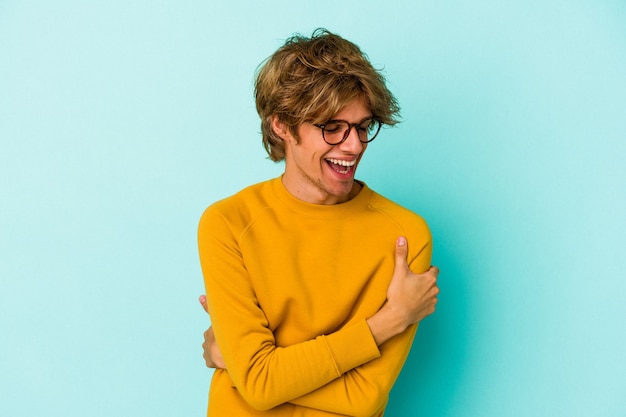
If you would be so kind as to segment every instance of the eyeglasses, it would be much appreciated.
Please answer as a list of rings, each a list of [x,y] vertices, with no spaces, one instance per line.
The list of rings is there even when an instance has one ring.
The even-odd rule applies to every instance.
[[[325,142],[331,145],[337,145],[343,142],[349,137],[352,127],[354,127],[358,135],[360,142],[364,143],[368,143],[374,140],[378,134],[382,126],[382,122],[375,118],[370,118],[358,123],[352,124],[344,120],[333,120],[329,121],[324,124],[313,124],[322,130],[322,136]]]

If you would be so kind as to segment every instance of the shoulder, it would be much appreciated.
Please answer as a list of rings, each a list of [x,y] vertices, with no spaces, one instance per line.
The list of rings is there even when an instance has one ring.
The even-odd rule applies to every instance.
[[[432,256],[433,244],[432,236],[427,223],[422,216],[403,206],[375,192],[374,191],[369,205],[369,209],[377,212],[382,220],[380,226],[386,226],[388,232],[395,231],[394,239],[401,235],[405,236],[409,243],[409,252],[408,259],[412,270],[419,272],[425,271],[430,264]]]
[[[375,211],[385,218],[387,222],[396,226],[399,232],[405,235],[409,238],[416,238],[425,243],[431,241],[431,234],[427,223],[423,217],[411,210],[372,190],[372,195],[369,204],[369,209]]]
[[[242,228],[252,220],[255,216],[271,207],[274,200],[271,195],[271,184],[273,180],[268,180],[247,187],[230,196],[215,202],[206,208],[203,213],[200,220],[200,227],[207,226],[216,222],[229,224],[237,228]]]
[[[399,226],[423,229],[427,229],[428,227],[426,222],[423,217],[411,210],[372,190],[372,195],[369,204],[369,208],[372,210],[377,211],[386,216],[389,217],[390,221],[398,223]]]

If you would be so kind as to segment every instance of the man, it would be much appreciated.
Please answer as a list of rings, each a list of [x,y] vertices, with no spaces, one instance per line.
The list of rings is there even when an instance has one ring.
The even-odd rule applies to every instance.
[[[379,74],[356,45],[326,30],[316,30],[310,39],[298,35],[289,39],[261,68],[255,86],[256,105],[262,121],[263,142],[272,160],[286,162],[283,176],[252,186],[207,208],[199,224],[199,250],[207,294],[206,305],[213,325],[205,334],[205,357],[208,366],[216,367],[211,385],[208,416],[382,416],[391,389],[408,354],[419,321],[434,311],[438,292],[436,284],[438,269],[430,266],[432,248],[431,237],[425,222],[417,215],[384,198],[354,178],[356,169],[369,143],[377,137],[382,124],[395,125],[399,107]]]

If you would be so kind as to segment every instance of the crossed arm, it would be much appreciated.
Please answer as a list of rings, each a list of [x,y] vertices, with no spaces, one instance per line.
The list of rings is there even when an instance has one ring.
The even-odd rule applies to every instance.
[[[401,237],[396,241],[395,256],[395,266],[390,284],[387,291],[387,302],[373,315],[365,321],[375,343],[380,349],[380,356],[386,358],[383,362],[374,358],[345,372],[338,378],[298,398],[288,399],[291,403],[318,408],[324,398],[336,398],[341,395],[350,397],[350,401],[336,401],[325,410],[346,414],[353,413],[353,407],[360,402],[358,398],[360,394],[369,396],[374,391],[378,391],[381,398],[373,402],[376,407],[384,406],[388,392],[398,374],[388,372],[389,361],[393,361],[392,366],[401,365],[406,358],[417,324],[424,318],[434,312],[439,290],[436,283],[438,272],[437,267],[431,267],[421,274],[412,273],[407,260],[408,244],[405,238]],[[211,326],[204,334],[205,339],[203,345],[205,362],[208,367],[227,369]],[[343,404],[352,404],[350,410],[336,408]],[[206,311],[206,297],[202,296],[200,301]],[[418,270],[426,269],[427,265],[413,265]],[[368,409],[365,413],[373,414],[376,410]],[[358,390],[348,389],[355,386],[363,388]]]

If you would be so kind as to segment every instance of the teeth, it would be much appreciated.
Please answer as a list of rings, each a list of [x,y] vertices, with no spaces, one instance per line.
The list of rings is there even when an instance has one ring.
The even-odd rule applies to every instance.
[[[328,161],[334,164],[346,167],[350,167],[355,165],[356,164],[356,160],[350,161],[340,160],[334,159],[330,159],[329,157]]]

